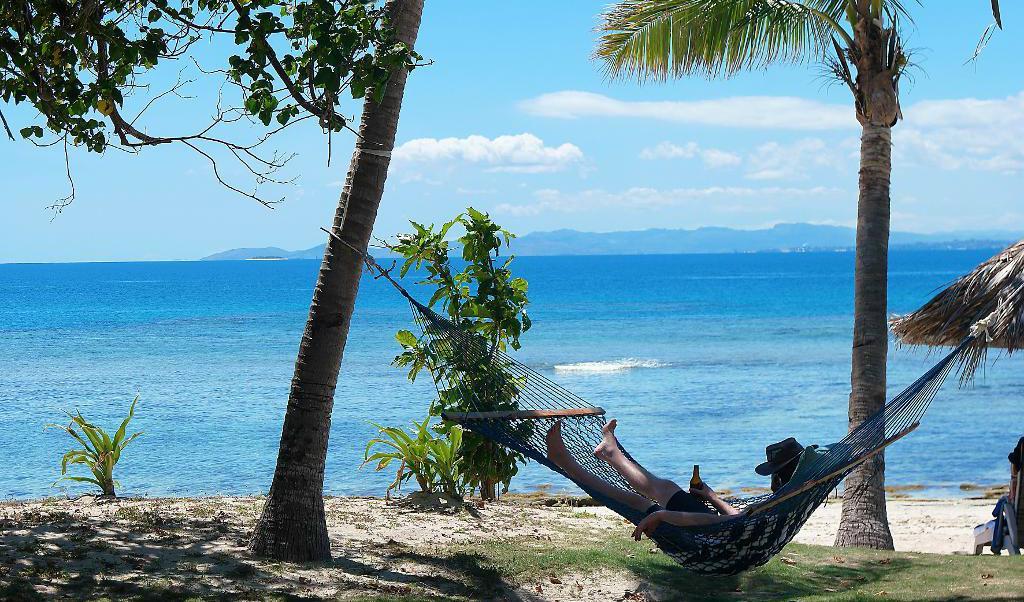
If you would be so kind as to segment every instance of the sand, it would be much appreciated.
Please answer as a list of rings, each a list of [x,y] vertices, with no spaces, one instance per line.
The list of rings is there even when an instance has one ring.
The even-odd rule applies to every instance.
[[[992,520],[991,512],[995,504],[994,499],[961,499],[957,500],[901,500],[889,501],[887,505],[890,525],[896,550],[901,551],[946,554],[958,554],[973,553],[973,526]],[[796,542],[819,545],[833,545],[842,505],[837,501],[831,502],[819,508],[795,538]]]
[[[603,508],[547,506],[551,499],[528,497],[454,513],[436,510],[428,512],[375,498],[327,498],[326,505],[334,561],[328,564],[298,565],[264,561],[248,557],[244,547],[264,500],[257,498],[143,499],[100,500],[89,498],[0,503],[0,591],[14,598],[36,595],[79,598],[104,595],[114,598],[163,592],[234,598],[257,598],[271,593],[316,598],[407,595],[425,591],[474,598],[472,586],[453,578],[434,562],[432,552],[471,542],[511,539],[542,544],[572,528],[600,536],[631,530],[622,520]],[[948,554],[972,551],[972,526],[986,520],[994,500],[890,501],[889,515],[898,550]],[[508,584],[508,598],[541,600],[648,599],[638,593],[649,586],[626,574],[595,576],[539,576],[536,582]],[[796,540],[806,543],[831,545],[841,504],[832,501],[813,516]]]

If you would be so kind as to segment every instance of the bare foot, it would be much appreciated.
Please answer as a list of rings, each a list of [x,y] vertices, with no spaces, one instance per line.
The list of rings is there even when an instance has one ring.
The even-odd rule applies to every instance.
[[[557,466],[563,466],[565,458],[569,457],[569,452],[565,446],[561,431],[561,421],[557,421],[549,430],[546,436],[547,450],[548,458],[552,460]]]
[[[614,433],[617,423],[617,419],[612,419],[605,424],[602,428],[603,439],[601,443],[596,446],[594,450],[594,455],[602,459],[606,459],[620,449]]]

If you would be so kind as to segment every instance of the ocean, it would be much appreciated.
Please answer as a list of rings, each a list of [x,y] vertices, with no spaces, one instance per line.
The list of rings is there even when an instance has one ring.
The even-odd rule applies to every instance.
[[[0,449],[9,467],[0,473],[0,496],[27,498],[84,492],[77,484],[57,484],[60,458],[72,441],[46,423],[67,422],[61,410],[80,410],[90,420],[114,429],[135,395],[141,396],[132,427],[146,433],[127,449],[118,468],[121,494],[164,496],[262,493],[269,488],[295,355],[320,262],[309,260],[281,261],[165,262],[0,265]],[[622,444],[652,471],[685,481],[693,464],[718,489],[768,485],[752,471],[767,444],[792,435],[804,444],[833,442],[845,434],[852,321],[853,257],[850,253],[757,254],[517,258],[514,271],[530,280],[532,329],[524,335],[517,358],[617,417]],[[390,362],[398,350],[394,331],[412,326],[408,305],[387,284],[367,278],[362,284],[336,398],[325,487],[330,494],[381,495],[393,476],[360,467],[366,441],[376,434],[371,422],[403,426],[425,416],[433,391],[426,377],[413,385]],[[1019,358],[1002,358],[989,365],[972,386],[960,389],[951,377],[917,432],[888,449],[887,483],[926,485],[928,495],[961,495],[960,483],[993,483],[1007,480],[1006,455],[1024,429],[1024,379]],[[890,258],[890,311],[908,312],[995,251],[897,251]],[[890,347],[889,390],[894,395],[938,359],[937,351],[903,349]],[[511,484],[514,492],[544,487],[571,491],[570,483],[541,467],[528,464]]]

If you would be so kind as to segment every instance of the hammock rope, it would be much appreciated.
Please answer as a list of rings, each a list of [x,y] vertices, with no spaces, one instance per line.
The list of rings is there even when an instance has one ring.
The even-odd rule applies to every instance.
[[[547,458],[545,435],[558,421],[562,423],[563,440],[572,457],[585,469],[611,485],[641,495],[611,466],[595,457],[591,451],[601,442],[604,416],[583,399],[493,347],[484,338],[461,327],[410,298],[412,313],[434,355],[447,359],[443,365],[432,367],[438,377],[438,391],[453,389],[473,412],[443,412],[442,417],[520,453],[573,480],[570,476]],[[728,500],[735,508],[748,511],[716,524],[686,528],[662,523],[651,537],[664,552],[691,571],[706,574],[733,574],[765,563],[789,543],[812,513],[856,466],[915,429],[952,368],[970,347],[970,337],[836,444],[821,453],[816,462],[773,494]],[[469,387],[457,367],[486,364],[489,370],[511,377],[495,379],[506,384],[501,396]],[[582,483],[575,483],[588,494],[634,524],[643,519],[646,513],[621,504]],[[494,408],[486,404],[496,398],[514,400],[516,408]]]
[[[454,390],[467,411],[445,411],[441,417],[524,455],[572,480],[570,476],[547,458],[545,435],[559,421],[565,445],[575,460],[586,470],[612,486],[641,495],[615,469],[595,457],[592,451],[602,439],[605,412],[506,354],[466,325],[460,326],[419,302],[370,257],[360,253],[377,275],[385,278],[406,298],[432,356],[442,360],[429,366],[440,397]],[[975,337],[971,336],[837,443],[822,451],[811,466],[798,472],[777,493],[726,500],[743,513],[711,525],[683,527],[662,523],[651,537],[661,550],[686,568],[699,574],[733,574],[764,564],[789,543],[813,512],[856,466],[915,429],[954,365],[968,354]],[[633,523],[638,523],[646,513],[615,501],[583,483],[575,483],[589,495]],[[472,382],[484,373],[484,381]]]

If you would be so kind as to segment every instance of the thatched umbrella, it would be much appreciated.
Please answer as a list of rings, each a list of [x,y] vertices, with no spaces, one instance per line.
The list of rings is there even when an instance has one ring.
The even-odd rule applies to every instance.
[[[976,335],[971,351],[963,361],[962,378],[970,379],[979,364],[983,362],[990,347],[1005,349],[1010,354],[1024,347],[1024,239],[989,259],[942,291],[915,312],[891,319],[891,328],[901,343],[909,345],[954,346],[960,344],[967,336]]]

